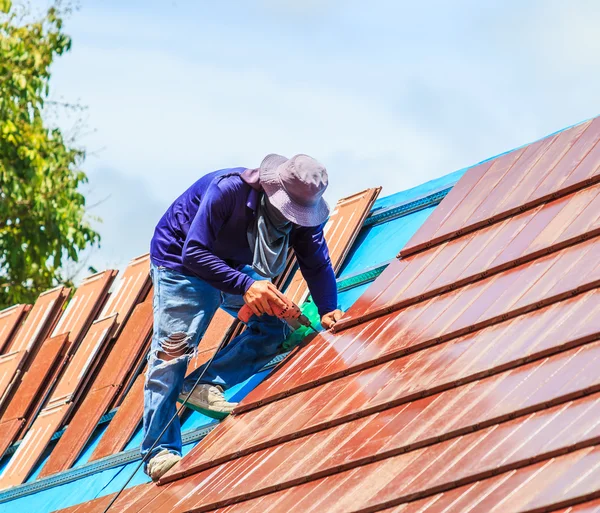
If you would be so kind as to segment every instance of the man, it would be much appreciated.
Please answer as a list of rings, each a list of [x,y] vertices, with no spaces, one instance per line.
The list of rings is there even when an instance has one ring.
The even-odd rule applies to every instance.
[[[181,436],[178,418],[160,435],[176,412],[176,401],[186,398],[199,376],[203,377],[187,401],[190,407],[214,418],[224,418],[237,404],[225,401],[223,391],[253,375],[280,352],[281,345],[290,331],[286,323],[273,315],[273,306],[284,306],[270,280],[284,270],[288,248],[293,248],[300,268],[321,316],[321,325],[328,330],[343,316],[337,308],[337,288],[322,228],[329,214],[329,208],[322,197],[328,185],[327,169],[308,155],[297,155],[290,159],[272,153],[265,158],[258,169],[235,168],[216,171],[204,176],[176,199],[158,223],[151,244],[151,272],[154,288],[154,332],[145,383],[142,454],[149,457],[144,471],[156,481],[181,458]],[[235,317],[245,302],[253,313],[246,330],[215,355],[211,363],[195,370],[184,380],[187,366],[218,306]]]

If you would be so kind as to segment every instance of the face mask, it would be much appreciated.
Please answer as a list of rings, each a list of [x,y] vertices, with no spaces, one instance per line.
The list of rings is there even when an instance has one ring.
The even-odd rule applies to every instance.
[[[267,196],[263,193],[257,212],[256,221],[248,232],[248,241],[253,254],[253,262],[252,266],[257,273],[266,278],[272,278],[283,272],[286,262],[289,244],[289,235],[293,224],[288,220],[273,206],[268,201]]]

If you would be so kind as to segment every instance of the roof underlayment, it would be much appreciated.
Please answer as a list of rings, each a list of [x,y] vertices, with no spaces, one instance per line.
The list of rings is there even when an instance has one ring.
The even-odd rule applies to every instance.
[[[465,512],[597,511],[600,483],[600,383],[597,370],[600,353],[600,266],[598,262],[600,226],[600,117],[440,179],[372,203],[378,191],[359,207],[344,210],[342,232],[332,229],[327,241],[336,249],[340,306],[348,312],[333,332],[324,332],[246,382],[226,392],[229,398],[242,401],[235,413],[219,424],[195,412],[183,416],[184,459],[155,486],[140,472],[110,511],[211,512]],[[102,512],[139,462],[139,377],[144,359],[129,354],[126,373],[111,380],[94,354],[111,354],[127,332],[147,349],[147,331],[138,326],[143,305],[128,315],[147,293],[147,287],[132,300],[111,301],[126,306],[126,317],[95,321],[123,331],[107,335],[105,345],[83,344],[89,336],[79,332],[77,346],[67,345],[74,357],[61,369],[44,371],[54,379],[45,392],[67,421],[53,423],[43,449],[27,450],[27,436],[54,404],[48,401],[16,419],[30,427],[19,445],[8,447],[0,464],[0,486],[26,481],[0,492],[0,511],[37,511]],[[100,459],[89,460],[120,415],[132,419],[119,444],[110,443]],[[206,356],[234,327],[222,318],[213,340],[200,352]],[[67,371],[86,347],[89,357],[75,381]],[[12,390],[17,398],[27,380],[27,366]],[[53,343],[60,352],[58,337],[45,339],[38,354]],[[106,398],[106,385],[120,389]],[[94,411],[94,393],[103,397]],[[293,284],[294,294],[307,295]],[[303,308],[311,312],[310,297]],[[62,319],[53,332],[59,335]]]

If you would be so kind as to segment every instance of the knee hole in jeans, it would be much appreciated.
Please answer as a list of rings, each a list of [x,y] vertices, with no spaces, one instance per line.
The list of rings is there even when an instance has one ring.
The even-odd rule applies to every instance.
[[[195,351],[194,348],[190,344],[191,336],[184,332],[174,332],[159,341],[160,346],[156,353],[159,358],[165,360],[169,360],[185,356],[187,357],[192,356]]]

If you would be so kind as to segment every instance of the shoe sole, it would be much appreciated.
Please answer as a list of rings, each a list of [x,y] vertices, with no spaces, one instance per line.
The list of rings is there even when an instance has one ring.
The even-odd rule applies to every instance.
[[[187,402],[185,406],[190,409],[200,413],[210,418],[218,420],[222,420],[231,414],[228,412],[220,412],[201,407],[191,403]],[[178,399],[179,404],[184,402],[180,399]]]

